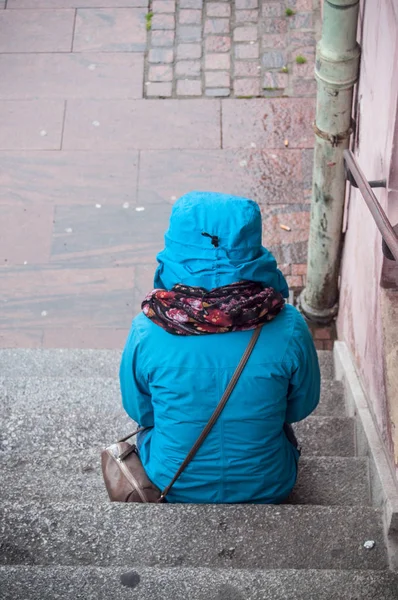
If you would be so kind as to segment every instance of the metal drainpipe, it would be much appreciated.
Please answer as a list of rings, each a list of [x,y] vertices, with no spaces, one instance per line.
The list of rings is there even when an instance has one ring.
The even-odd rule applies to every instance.
[[[348,148],[351,131],[351,123],[353,88],[358,78],[360,48],[356,41],[359,5],[359,0],[324,0],[322,31],[322,36],[317,48],[315,74],[317,81],[317,98],[315,130],[316,138],[315,143],[310,233],[308,251],[307,284],[300,297],[300,306],[303,313],[309,320],[321,323],[330,322],[337,313],[338,281],[342,242],[342,227],[346,181],[344,172],[343,151]]]

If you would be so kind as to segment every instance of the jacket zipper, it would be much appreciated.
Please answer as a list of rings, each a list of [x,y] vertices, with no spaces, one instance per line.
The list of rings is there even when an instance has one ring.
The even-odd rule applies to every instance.
[[[126,478],[132,487],[132,488],[136,490],[140,497],[143,503],[148,503],[148,501],[143,490],[141,490],[139,485],[136,479],[128,469],[124,463],[119,458],[115,458],[115,457],[108,449],[108,452],[112,458],[118,462]],[[117,444],[118,450],[121,455],[121,449],[119,444]]]

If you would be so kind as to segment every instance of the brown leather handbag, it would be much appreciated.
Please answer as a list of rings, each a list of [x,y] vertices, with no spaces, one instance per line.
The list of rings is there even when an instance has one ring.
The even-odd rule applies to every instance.
[[[248,345],[219,403],[204,429],[167,487],[161,492],[149,479],[140,460],[136,446],[126,441],[146,428],[142,428],[120,440],[103,451],[101,457],[103,476],[110,500],[120,502],[159,503],[164,500],[174,484],[191,461],[201,446],[223,410],[250,356],[259,337],[261,330],[261,326],[255,329]]]

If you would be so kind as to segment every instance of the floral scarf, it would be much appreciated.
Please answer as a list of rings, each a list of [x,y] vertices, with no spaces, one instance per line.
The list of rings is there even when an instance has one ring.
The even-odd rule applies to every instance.
[[[248,330],[253,329],[277,316],[284,306],[284,300],[281,294],[270,287],[264,288],[260,283],[250,282],[240,282],[210,290],[198,287],[191,287],[180,284],[175,285],[171,291],[160,289],[155,289],[147,295],[142,304],[142,309],[145,315],[155,323],[170,333],[177,335],[196,335]]]

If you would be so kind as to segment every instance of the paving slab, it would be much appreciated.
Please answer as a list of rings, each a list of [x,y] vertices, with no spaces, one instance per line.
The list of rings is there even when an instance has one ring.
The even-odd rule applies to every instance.
[[[168,48],[173,47],[175,40],[175,30],[156,30],[151,32],[151,44],[154,49],[160,47],[164,47]]]
[[[146,10],[129,8],[77,8],[76,19],[73,42],[73,52],[95,51],[104,52],[143,52],[146,47]]]
[[[259,16],[259,9],[257,8],[254,8],[250,9],[236,10],[235,13],[235,21],[237,24],[242,23],[249,23],[253,22],[257,23]],[[263,5],[263,7],[265,6],[267,5]]]
[[[312,126],[315,116],[315,103],[313,99],[279,98],[281,99],[222,100],[223,138],[223,148],[236,148],[243,147],[250,148],[253,143],[262,148],[312,148],[314,135]]]
[[[273,254],[279,264],[302,264],[307,262],[308,233],[310,222],[310,205],[305,203],[298,204],[289,204],[279,205],[275,207],[271,206],[262,210],[263,222],[263,243]],[[273,180],[272,187],[277,185],[277,180]]]
[[[193,100],[163,100],[160,109],[159,100],[115,101],[117,100],[101,101],[69,100],[67,107],[63,145],[65,149],[88,150],[155,149],[202,148],[209,149],[220,147],[220,106],[218,102],[192,99]]]
[[[107,267],[128,264],[133,265],[150,262],[163,247],[163,236],[168,224],[171,207],[165,203],[158,205],[151,205],[142,210],[137,210],[145,207],[103,205],[97,203],[90,205],[57,205],[54,212],[55,218],[51,255],[53,262],[67,261],[68,266],[100,266]]]
[[[283,18],[282,16],[276,17],[272,16],[271,18],[267,16],[261,23],[261,27],[262,31],[266,33],[277,34],[281,34],[286,33],[289,27],[288,20]]]
[[[1,221],[2,233],[0,237],[0,265],[23,265],[28,259],[30,264],[47,263],[50,257],[53,219],[53,207],[47,203],[36,203],[27,208],[20,204],[3,206],[1,210]]]
[[[392,573],[368,570],[304,570],[285,569],[281,570],[189,568],[159,568],[155,567],[127,569],[122,567],[99,568],[94,566],[80,567],[42,567],[14,566],[0,568],[0,590],[3,600],[51,600],[68,600],[72,598],[83,598],[87,600],[112,600],[116,597],[120,600],[163,600],[168,597],[178,600],[261,600],[344,600],[349,598],[393,600],[397,599],[398,578]]]
[[[0,563],[5,564],[85,566],[93,563],[97,566],[154,567],[188,567],[285,569],[387,569],[387,557],[384,545],[381,511],[368,507],[331,507],[278,505],[204,505],[96,503],[55,503],[51,505],[25,502],[15,503],[3,502],[0,508]],[[371,552],[364,547],[365,540],[373,540],[376,544]]]
[[[141,311],[142,300],[146,295],[150,289],[154,287],[154,274],[156,270],[157,266],[156,260],[150,263],[146,264],[141,264],[137,265],[135,269],[134,294],[134,314],[139,314]]]
[[[41,344],[36,344],[32,347],[38,347],[56,349],[61,348],[68,348],[72,349],[76,348],[103,349],[119,349],[124,346],[127,338],[126,327],[116,327],[99,325],[95,327],[80,326],[75,324],[73,327],[67,327],[66,325],[44,329]],[[13,347],[25,347],[22,343]],[[0,344],[3,331],[0,329]],[[4,345],[3,343],[3,347],[11,347]]]
[[[80,53],[30,53],[28,54],[0,54],[0,69],[3,84],[0,89],[0,99],[27,99],[34,98],[57,99],[79,98],[96,99],[113,99],[142,98],[143,86],[144,55],[135,53]]]
[[[45,100],[12,101],[2,100],[0,104],[0,150],[55,150],[60,149],[65,108],[65,101]]]
[[[82,325],[76,324],[72,327],[67,325],[49,328],[40,327],[37,322],[34,328],[21,330],[16,327],[9,327],[0,329],[0,348],[6,348],[10,349],[21,348],[46,348],[57,349],[60,347],[74,349],[74,348],[107,349],[117,350],[124,346],[127,336],[125,327],[121,328],[106,326],[87,327],[86,325]]]
[[[106,267],[91,265],[91,268],[76,266],[72,268],[62,263],[33,265],[0,267],[0,277],[4,286],[2,311],[0,317],[0,329],[36,329],[39,323],[42,329],[51,329],[61,327],[79,327],[83,328],[112,327],[116,329],[125,328],[126,332],[132,319],[132,290],[134,283],[134,266],[114,265]]]
[[[314,5],[313,0],[290,0],[290,4],[296,11],[301,12],[308,12],[312,10]]]
[[[288,32],[289,44],[289,50],[291,51],[296,50],[302,47],[306,47],[311,46],[315,47],[316,41],[314,34],[310,31],[305,31],[291,30]]]
[[[0,13],[0,52],[70,52],[72,47],[72,40],[75,16],[75,10],[37,10],[5,10]]]
[[[254,99],[248,100],[222,101],[222,110],[223,148],[249,148],[253,147],[264,148],[275,148],[275,140],[273,128],[273,114],[271,100]]]
[[[171,151],[141,151],[140,174],[138,195],[140,204],[155,203],[164,201],[173,204],[179,196],[193,190],[206,191],[210,190],[233,194],[254,199],[263,207],[274,204],[286,204],[304,202],[304,187],[302,179],[302,173],[304,157],[301,150],[274,150],[250,148],[246,149]]]
[[[41,328],[25,329],[23,330],[11,327],[9,328],[0,330],[0,348],[9,348],[7,349],[22,348],[26,349],[35,348],[41,348],[43,343],[43,331]]]
[[[316,93],[316,82],[312,79],[308,79],[297,77],[293,84],[293,92],[294,96],[301,97],[315,97]]]
[[[138,152],[133,150],[122,152],[75,152],[71,151],[53,152],[34,151],[24,152],[0,152],[0,205],[21,205],[26,209],[47,204],[67,205],[74,204],[95,207],[96,203],[102,206],[110,205],[129,208],[136,205],[136,196],[138,169]]]

